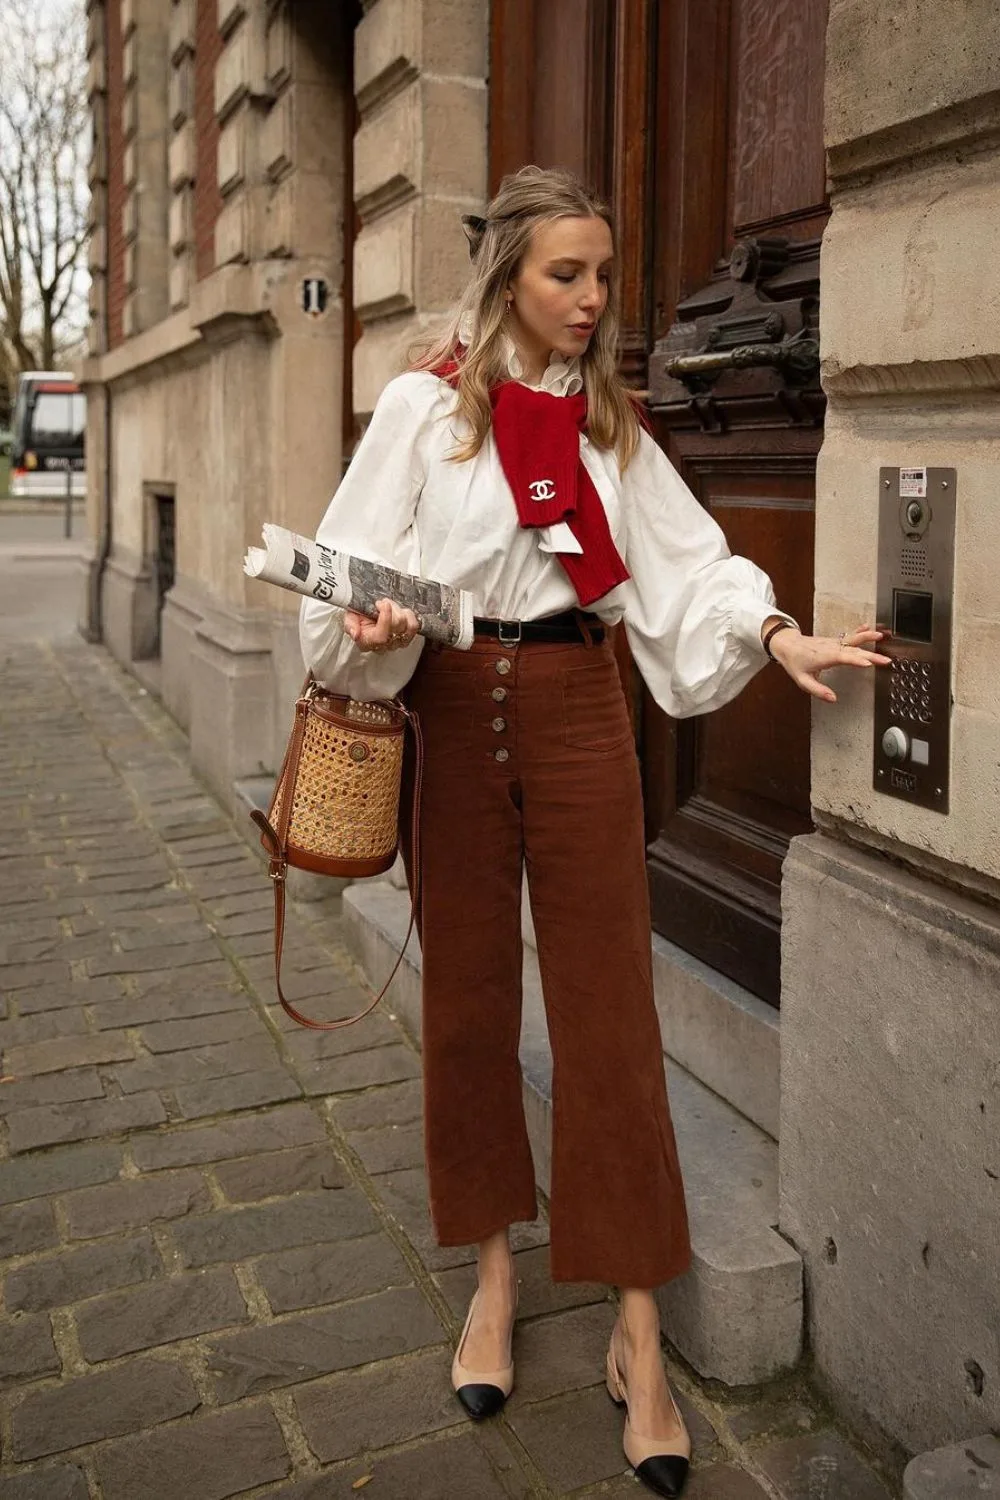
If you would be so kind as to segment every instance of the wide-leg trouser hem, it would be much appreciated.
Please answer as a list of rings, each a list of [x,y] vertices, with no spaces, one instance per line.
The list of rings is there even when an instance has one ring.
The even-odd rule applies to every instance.
[[[692,1258],[690,1251],[679,1256],[668,1257],[651,1265],[646,1259],[639,1262],[616,1256],[594,1261],[583,1259],[572,1253],[559,1253],[550,1247],[550,1274],[554,1283],[602,1284],[619,1287],[655,1289],[684,1274],[690,1269]],[[497,1222],[476,1228],[451,1231],[435,1223],[435,1241],[440,1248],[457,1248],[475,1245],[516,1224],[537,1222],[539,1215],[537,1204],[534,1212],[518,1212]]]
[[[652,1265],[647,1261],[636,1262],[617,1255],[604,1259],[593,1260],[577,1258],[571,1253],[559,1253],[553,1248],[550,1253],[550,1275],[554,1283],[584,1283],[603,1284],[620,1288],[633,1288],[653,1290],[686,1273],[690,1268],[692,1256],[689,1250],[685,1255],[669,1257]]]
[[[532,1209],[526,1211],[518,1210],[509,1215],[503,1214],[497,1221],[486,1221],[476,1226],[463,1225],[459,1228],[453,1228],[435,1218],[434,1223],[435,1240],[440,1248],[453,1248],[475,1245],[516,1224],[537,1222],[539,1215],[537,1201]]]

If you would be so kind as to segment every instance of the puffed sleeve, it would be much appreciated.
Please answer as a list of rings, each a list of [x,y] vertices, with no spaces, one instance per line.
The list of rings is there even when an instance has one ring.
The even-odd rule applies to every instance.
[[[768,660],[761,642],[761,625],[770,614],[796,622],[777,607],[769,577],[748,559],[731,555],[720,527],[695,498],[660,447],[643,430],[639,450],[621,480],[627,531],[625,562],[632,577],[616,591],[632,653],[642,677],[658,704],[672,717],[685,717],[709,712],[732,700]]]
[[[382,392],[365,433],[319,527],[316,538],[322,543],[407,572],[420,572],[419,544],[414,525],[416,505],[425,478],[425,438],[440,382],[429,374],[407,373],[391,381]],[[344,612],[335,606],[304,598],[300,614],[300,642],[306,668],[328,689],[364,701],[394,697],[411,677],[424,643],[419,635],[407,646],[384,652],[362,652],[344,631]]]

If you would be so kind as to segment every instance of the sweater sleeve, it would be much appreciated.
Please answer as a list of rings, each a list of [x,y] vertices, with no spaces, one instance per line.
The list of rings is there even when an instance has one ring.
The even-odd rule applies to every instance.
[[[710,712],[733,699],[768,660],[761,641],[761,627],[769,614],[797,623],[777,606],[769,577],[749,559],[731,555],[720,527],[695,498],[659,446],[643,430],[639,450],[622,479],[627,530],[626,563],[632,578],[615,595],[622,602],[626,633],[640,673],[658,704],[674,718]]]
[[[415,524],[416,505],[426,476],[423,442],[440,383],[433,376],[410,372],[391,381],[380,395],[368,427],[318,529],[317,538],[322,543],[407,572],[420,572],[420,549]],[[323,686],[361,701],[390,698],[401,690],[413,673],[424,643],[420,635],[407,647],[381,653],[361,651],[344,631],[344,610],[312,599],[304,599],[300,613],[300,641],[305,665]]]

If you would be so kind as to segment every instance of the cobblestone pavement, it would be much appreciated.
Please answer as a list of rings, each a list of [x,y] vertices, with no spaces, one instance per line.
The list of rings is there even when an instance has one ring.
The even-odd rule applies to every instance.
[[[419,1055],[387,1007],[348,1032],[323,1036],[296,1030],[270,1001],[271,895],[260,858],[189,771],[184,738],[161,709],[99,649],[75,640],[0,646],[0,1023],[4,1081],[0,1087],[0,1500],[218,1500],[237,1495],[329,1500],[362,1492],[374,1500],[453,1500],[642,1494],[620,1452],[621,1418],[602,1390],[603,1354],[615,1311],[604,1287],[550,1285],[544,1219],[517,1232],[522,1312],[516,1342],[518,1386],[503,1416],[473,1429],[449,1391],[450,1354],[474,1279],[470,1251],[436,1249],[429,1234],[421,1160]],[[701,1381],[673,1355],[670,1370],[697,1447],[687,1500],[885,1500],[890,1493],[795,1379],[766,1391],[730,1393]],[[298,907],[288,927],[288,993],[341,1014],[361,998],[335,912]]]

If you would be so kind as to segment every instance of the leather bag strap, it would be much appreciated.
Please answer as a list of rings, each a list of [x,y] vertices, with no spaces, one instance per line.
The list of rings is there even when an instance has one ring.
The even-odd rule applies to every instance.
[[[421,875],[420,818],[424,753],[421,727],[417,714],[399,705],[413,733],[415,745],[415,777],[411,829],[413,873],[410,918],[403,944],[392,969],[381,990],[364,1009],[352,1016],[331,1021],[318,1021],[305,1016],[284,996],[281,984],[281,971],[285,918],[285,889],[288,869],[285,853],[285,842],[291,814],[292,796],[304,739],[308,703],[303,696],[296,704],[296,719],[279,779],[287,775],[281,809],[276,828],[272,826],[263,813],[256,810],[250,814],[267,842],[271,854],[269,874],[273,883],[275,908],[274,931],[275,983],[280,1003],[287,1014],[302,1027],[323,1031],[337,1030],[356,1023],[368,1015],[383,998],[397,973],[406,951],[419,908]]]

